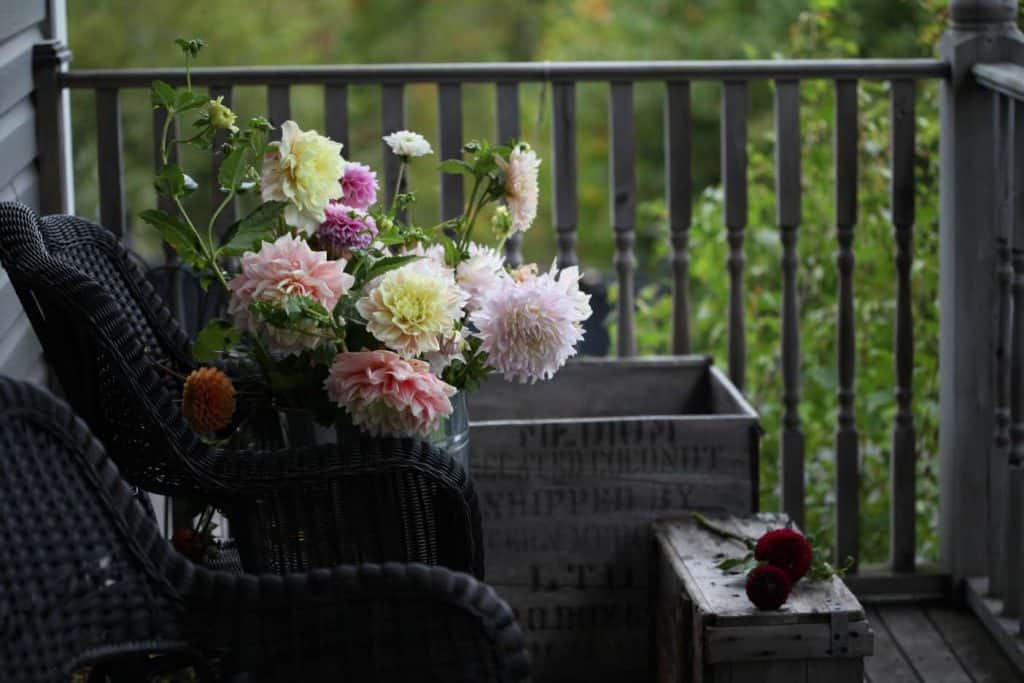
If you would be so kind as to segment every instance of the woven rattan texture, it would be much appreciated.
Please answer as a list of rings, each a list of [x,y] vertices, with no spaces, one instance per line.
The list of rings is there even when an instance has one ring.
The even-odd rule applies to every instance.
[[[191,564],[168,545],[85,425],[64,406],[40,389],[0,377],[0,591],[0,681],[66,681],[71,672],[86,666],[104,666],[130,680],[144,680],[138,666],[160,666],[162,660],[137,656],[148,651],[181,656],[217,678],[245,672],[259,681],[516,681],[526,677],[528,665],[522,637],[507,605],[488,587],[469,576],[438,567],[398,564],[344,566],[285,576],[218,573]],[[109,660],[126,660],[121,668]]]
[[[201,442],[184,421],[179,408],[180,385],[173,375],[191,370],[186,337],[122,245],[107,230],[71,215],[40,218],[22,204],[0,203],[0,261],[7,271],[68,400],[103,443],[127,480],[150,492],[205,501],[226,509],[244,568],[249,571],[284,573],[345,563],[397,561],[437,564],[483,577],[483,556],[477,496],[464,469],[431,445],[418,440],[354,437],[336,445],[266,451],[218,449]]]

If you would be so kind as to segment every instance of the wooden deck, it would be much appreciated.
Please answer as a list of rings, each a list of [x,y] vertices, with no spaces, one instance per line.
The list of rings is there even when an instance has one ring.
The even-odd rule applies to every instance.
[[[875,655],[865,660],[865,680],[870,683],[1012,683],[1024,680],[975,617],[967,611],[938,604],[868,606],[867,611],[875,637]]]

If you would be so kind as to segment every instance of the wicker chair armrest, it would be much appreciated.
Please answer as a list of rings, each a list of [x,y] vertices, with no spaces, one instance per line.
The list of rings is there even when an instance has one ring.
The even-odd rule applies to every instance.
[[[407,681],[410,668],[419,668],[418,681],[493,681],[502,683],[525,680],[529,674],[529,660],[519,628],[508,605],[490,587],[465,574],[426,565],[385,563],[344,566],[285,576],[233,575],[197,569],[186,602],[186,612],[192,621],[190,642],[208,645],[228,673],[255,671],[272,678],[273,672],[288,671],[299,680],[325,680],[340,673],[337,668],[341,661],[352,680]]]

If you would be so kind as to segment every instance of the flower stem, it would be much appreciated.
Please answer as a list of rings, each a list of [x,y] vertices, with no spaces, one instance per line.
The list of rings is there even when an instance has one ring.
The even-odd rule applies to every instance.
[[[694,512],[692,516],[696,523],[701,527],[711,532],[724,538],[738,541],[746,545],[752,543],[754,539],[727,529],[713,522],[702,514]]]
[[[400,165],[397,177],[389,213],[394,216],[404,174],[407,163],[404,159],[402,159]]]

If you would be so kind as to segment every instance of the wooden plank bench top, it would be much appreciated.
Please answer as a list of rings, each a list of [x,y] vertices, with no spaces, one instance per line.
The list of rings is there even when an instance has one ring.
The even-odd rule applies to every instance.
[[[826,581],[802,580],[795,585],[786,603],[777,610],[761,611],[753,606],[745,594],[745,573],[725,573],[716,566],[723,558],[743,556],[747,551],[741,542],[724,538],[699,526],[691,516],[660,521],[654,525],[659,554],[658,625],[659,679],[662,683],[764,680],[769,671],[785,672],[784,680],[795,682],[863,680],[863,658],[873,652],[873,635],[862,606],[840,578],[834,577]],[[717,525],[756,540],[767,530],[787,525],[785,516],[763,514],[748,518],[718,517],[713,520]]]

